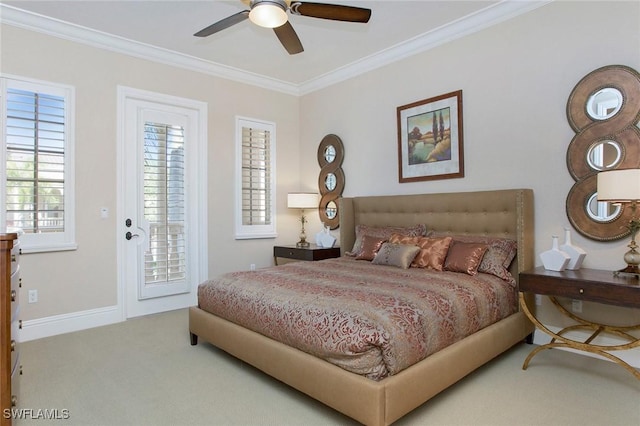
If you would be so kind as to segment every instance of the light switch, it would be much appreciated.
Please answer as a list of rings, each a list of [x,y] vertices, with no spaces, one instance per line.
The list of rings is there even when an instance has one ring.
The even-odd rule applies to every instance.
[[[100,210],[100,214],[102,219],[105,219],[109,217],[109,209],[106,207],[102,207]]]

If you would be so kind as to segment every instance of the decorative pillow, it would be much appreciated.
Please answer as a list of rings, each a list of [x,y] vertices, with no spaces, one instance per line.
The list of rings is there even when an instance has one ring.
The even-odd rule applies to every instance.
[[[373,264],[394,266],[405,269],[409,268],[413,260],[420,251],[420,248],[414,245],[395,244],[386,242],[381,247],[377,254],[375,256],[372,262]]]
[[[387,226],[377,227],[365,225],[356,225],[356,239],[353,247],[351,251],[344,254],[352,256],[358,256],[362,245],[362,239],[364,235],[374,236],[388,240],[394,233],[407,236],[424,236],[426,231],[426,226],[423,224],[419,224],[411,227],[403,227]]]
[[[444,270],[455,272],[462,272],[471,275],[476,275],[478,271],[478,268],[488,248],[487,244],[471,243],[453,241],[449,249],[444,265]]]
[[[438,237],[436,238],[420,237],[418,243],[420,250],[419,254],[415,258],[412,264],[413,267],[417,267],[437,270],[442,271],[443,267],[452,239],[451,237]]]
[[[423,237],[417,236],[410,236],[394,233],[389,237],[388,242],[393,244],[414,245],[418,246],[418,241]]]
[[[362,239],[361,249],[356,258],[358,260],[373,260],[376,254],[379,250],[382,245],[386,240],[385,238],[381,238],[373,236],[365,235]]]
[[[517,242],[511,239],[494,237],[482,236],[452,235],[454,241],[479,243],[488,245],[488,249],[483,258],[477,272],[488,273],[494,275],[515,285],[515,279],[509,271],[509,268],[517,252]],[[445,235],[443,234],[431,233],[428,235]]]

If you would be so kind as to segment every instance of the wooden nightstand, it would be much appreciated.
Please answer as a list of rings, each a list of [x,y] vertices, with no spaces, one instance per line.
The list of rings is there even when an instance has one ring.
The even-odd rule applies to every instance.
[[[530,361],[539,351],[556,347],[570,348],[592,353],[608,358],[630,371],[636,378],[640,379],[640,372],[621,359],[611,354],[610,351],[631,349],[640,346],[640,339],[628,333],[633,330],[640,330],[640,324],[628,326],[614,326],[593,322],[580,317],[564,308],[555,297],[565,297],[573,299],[634,308],[640,308],[640,280],[633,276],[614,276],[612,271],[586,269],[558,272],[545,270],[542,266],[519,274],[520,305],[523,311],[535,325],[539,329],[552,337],[551,342],[538,347],[531,352],[523,364],[523,369],[527,368]],[[546,295],[561,313],[575,321],[575,324],[564,328],[556,333],[544,326],[529,309],[525,301],[524,292]],[[592,343],[599,334],[610,334],[629,342],[617,345],[603,345]],[[564,336],[567,332],[585,330],[592,333],[586,340],[580,341]]]
[[[312,244],[307,248],[299,248],[294,245],[282,246],[274,246],[273,251],[275,265],[278,265],[278,258],[283,258],[308,261],[314,261],[332,258],[340,257],[340,247],[323,248],[313,244]]]

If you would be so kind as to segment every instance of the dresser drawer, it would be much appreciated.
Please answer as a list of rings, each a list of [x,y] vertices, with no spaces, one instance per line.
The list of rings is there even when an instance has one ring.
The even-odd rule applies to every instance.
[[[9,297],[11,304],[11,321],[17,320],[18,316],[19,306],[20,284],[19,270],[13,275],[11,277],[11,286],[9,292]]]
[[[17,361],[12,371],[11,378],[11,400],[12,406],[17,406],[19,401],[18,402],[18,397],[20,394],[20,386],[22,371],[22,366],[21,368],[19,357],[18,357]]]
[[[19,264],[20,256],[20,245],[18,240],[14,240],[14,244],[12,249],[11,252],[11,273],[12,275],[17,272]]]
[[[19,331],[19,320],[16,320],[11,323],[11,334],[10,343],[11,363],[12,369],[15,367],[19,353],[18,333]]]

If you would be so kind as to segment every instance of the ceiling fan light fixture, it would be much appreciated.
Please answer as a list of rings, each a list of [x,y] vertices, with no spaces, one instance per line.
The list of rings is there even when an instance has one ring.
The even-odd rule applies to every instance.
[[[276,0],[255,0],[251,2],[251,10],[249,14],[249,19],[257,25],[268,28],[276,28],[282,26],[287,22],[288,18],[286,13],[287,5],[284,1]]]

